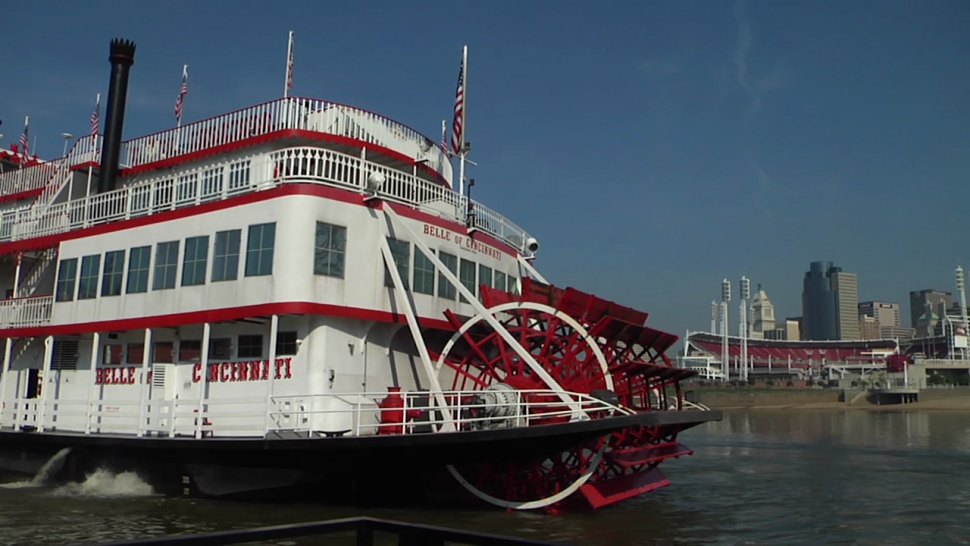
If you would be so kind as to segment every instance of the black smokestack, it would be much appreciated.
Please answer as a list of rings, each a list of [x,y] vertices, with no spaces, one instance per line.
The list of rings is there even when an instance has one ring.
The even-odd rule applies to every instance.
[[[136,46],[133,41],[121,39],[113,39],[110,44],[111,81],[108,93],[107,112],[104,129],[100,170],[97,192],[101,193],[115,189],[120,157],[120,151],[130,67],[133,65]]]

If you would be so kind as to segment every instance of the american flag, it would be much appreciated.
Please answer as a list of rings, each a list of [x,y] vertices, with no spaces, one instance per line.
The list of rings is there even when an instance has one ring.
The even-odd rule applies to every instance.
[[[288,90],[292,88],[293,84],[293,71],[294,63],[293,40],[294,31],[290,31],[289,35],[288,52],[286,79],[286,89]]]
[[[97,95],[96,105],[92,113],[91,118],[91,129],[90,136],[96,136],[99,131],[99,120],[100,98],[100,94]]]
[[[181,123],[184,97],[187,93],[187,65],[184,65],[183,70],[183,75],[181,87],[177,97],[174,110],[177,123],[179,126]]]
[[[25,118],[25,124],[24,129],[19,141],[24,160],[26,161],[29,152],[28,145],[29,138],[28,137],[29,122],[29,118]]]
[[[463,58],[459,71],[456,93],[456,100],[454,110],[454,115],[452,129],[452,153],[459,154],[464,142],[463,134],[464,116],[464,60]]]

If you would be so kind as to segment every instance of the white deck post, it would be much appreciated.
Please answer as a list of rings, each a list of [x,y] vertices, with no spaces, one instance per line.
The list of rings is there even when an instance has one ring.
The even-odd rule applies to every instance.
[[[49,381],[49,375],[51,370],[52,356],[52,352],[54,340],[53,336],[47,336],[44,342],[45,346],[44,361],[42,375],[39,381],[39,386],[41,390],[41,395],[39,405],[39,411],[37,428],[38,432],[44,432],[48,391],[50,390],[46,385]]]
[[[147,395],[150,388],[150,382],[148,379],[148,371],[153,361],[152,330],[146,327],[144,335],[144,346],[142,366],[141,380],[144,384],[140,391],[139,412],[137,432],[138,437],[144,436],[145,428]]]
[[[11,354],[13,342],[12,338],[6,338],[2,365],[2,369],[0,369],[0,427],[2,427],[2,415],[6,412],[5,397],[9,373]],[[13,408],[16,403],[16,396],[11,407],[11,412],[14,412]]]
[[[93,402],[94,394],[97,388],[97,376],[98,360],[100,345],[100,333],[94,331],[92,339],[91,360],[91,377],[88,391],[86,413],[85,430],[85,434],[90,434],[91,430],[91,424],[93,413]]]
[[[15,269],[13,283],[13,298],[18,298],[20,289],[20,282],[22,258],[22,253],[18,253],[15,260]]]
[[[264,436],[269,432],[272,422],[271,415],[273,410],[272,399],[274,391],[274,382],[277,371],[276,358],[276,343],[278,335],[278,315],[273,314],[271,318],[270,328],[269,351],[269,370],[268,385],[266,399],[266,411],[264,423]]]
[[[197,415],[195,421],[195,438],[202,438],[203,431],[202,427],[205,420],[205,401],[209,375],[208,360],[211,330],[211,324],[207,322],[203,324],[203,332],[201,344],[200,365],[201,363],[201,378],[199,384],[200,389],[198,402]]]

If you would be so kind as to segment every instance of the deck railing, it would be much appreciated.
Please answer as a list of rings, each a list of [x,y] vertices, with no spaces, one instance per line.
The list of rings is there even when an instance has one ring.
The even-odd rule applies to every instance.
[[[302,437],[335,436],[371,436],[381,434],[423,434],[523,427],[555,422],[565,422],[632,413],[625,409],[582,393],[566,392],[570,405],[565,404],[553,390],[512,391],[489,399],[484,391],[443,391],[445,413],[428,391],[399,392],[402,407],[391,409],[378,407],[388,392],[337,393],[213,399],[138,400],[147,385],[144,370],[139,367],[131,369],[132,389],[127,399],[55,399],[51,396],[35,398],[6,398],[4,408],[0,408],[0,428],[29,429],[80,433],[162,437],[234,437],[238,438],[294,435]],[[128,367],[122,367],[120,377],[129,378]],[[385,417],[396,413],[400,418],[391,422]],[[81,382],[92,374],[86,373],[78,376]]]
[[[102,137],[96,136],[86,136],[77,139],[66,156],[20,169],[0,173],[0,195],[5,196],[44,188],[46,192],[55,176],[64,177],[71,167],[93,161],[98,161],[100,156],[99,144]]]
[[[124,142],[123,163],[128,168],[152,163],[177,155],[186,154],[282,130],[304,130],[321,132],[364,141],[396,151],[417,161],[423,160],[450,183],[452,179],[452,166],[444,149],[413,129],[383,116],[362,109],[326,101],[297,97],[290,97],[269,102]]]
[[[34,327],[44,325],[50,322],[53,302],[53,296],[46,295],[0,300],[0,329]]]
[[[415,176],[346,154],[322,148],[300,147],[264,154],[255,154],[214,165],[203,165],[180,172],[177,177],[170,174],[158,174],[136,185],[36,209],[18,209],[0,213],[0,242],[31,239],[191,206],[291,183],[317,183],[367,193],[371,191],[368,180],[372,173],[382,173],[385,182],[376,190],[376,195],[452,221],[475,227],[520,250],[528,236],[522,228],[498,213],[447,188]],[[249,175],[243,179],[233,177],[229,166],[248,162]]]

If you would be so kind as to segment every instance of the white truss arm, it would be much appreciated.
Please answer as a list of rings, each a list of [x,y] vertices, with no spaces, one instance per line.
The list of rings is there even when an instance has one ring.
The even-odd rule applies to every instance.
[[[389,205],[385,202],[382,209],[387,217],[393,220],[396,226],[409,235],[410,239],[436,267],[438,271],[449,281],[477,312],[530,367],[562,401],[574,411],[580,411],[580,405],[569,396],[564,390],[537,362],[532,355],[521,346],[518,342],[490,312],[479,301],[475,294],[470,291],[462,284],[458,278],[407,225],[403,223]]]
[[[517,254],[517,259],[520,265],[525,268],[527,272],[537,280],[545,284],[549,284],[547,280],[535,269],[529,261],[519,254]]]
[[[387,240],[386,228],[382,222],[380,246],[385,264],[391,276],[399,303],[403,308],[412,337],[429,380],[432,393],[441,411],[444,422],[441,430],[445,432],[454,430],[454,425],[448,403],[445,399],[436,373],[418,323],[413,305],[413,301],[402,281]]]

